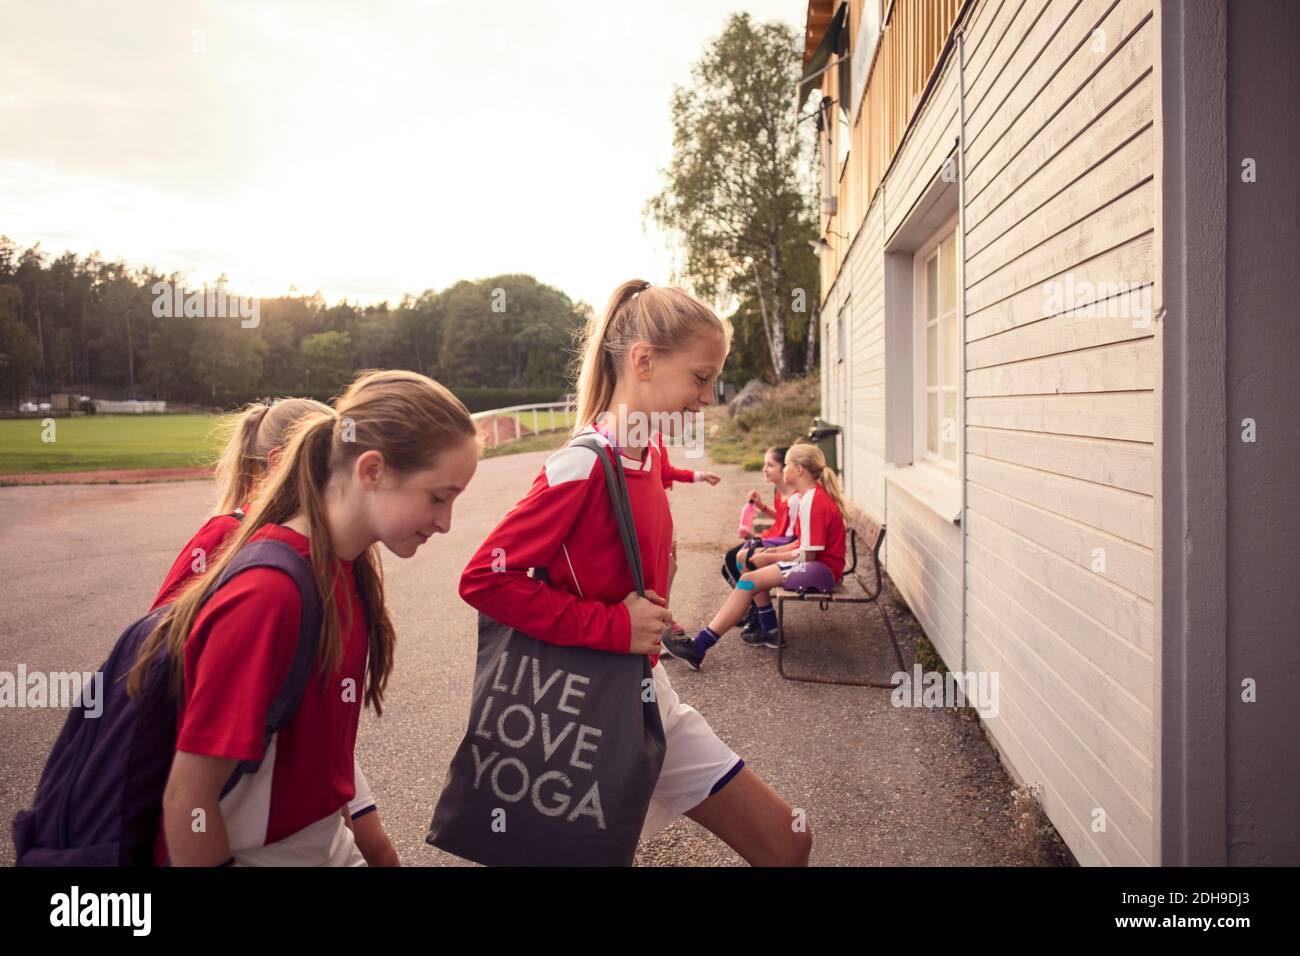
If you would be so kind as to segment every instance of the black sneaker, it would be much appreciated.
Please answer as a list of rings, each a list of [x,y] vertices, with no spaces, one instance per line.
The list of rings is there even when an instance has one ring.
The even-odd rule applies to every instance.
[[[780,648],[780,633],[779,629],[771,629],[773,630],[760,632],[757,637],[758,643],[763,646],[775,649]]]
[[[693,640],[689,638],[681,638],[669,636],[662,641],[663,652],[670,657],[680,660],[696,671],[700,670],[705,655],[695,645]]]
[[[749,647],[760,647],[765,646],[762,637],[761,632],[755,629],[750,629],[746,628],[741,635],[741,639],[744,644]]]

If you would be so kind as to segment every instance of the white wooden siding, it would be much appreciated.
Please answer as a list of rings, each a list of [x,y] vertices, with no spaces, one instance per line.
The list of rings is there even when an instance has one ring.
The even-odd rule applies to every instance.
[[[948,666],[999,672],[1000,712],[986,723],[991,737],[1017,778],[1040,786],[1045,810],[1083,864],[1149,865],[1155,863],[1156,669],[1155,572],[1157,340],[1145,316],[1116,313],[1135,298],[1114,293],[1119,282],[1151,294],[1154,277],[1154,0],[977,0],[965,18],[964,105],[954,49],[909,131],[822,308],[833,318],[847,295],[852,301],[851,353],[840,367],[832,334],[823,344],[823,407],[833,409],[844,373],[851,406],[845,456],[848,495],[888,527],[885,566]],[[966,421],[963,456],[968,510],[964,526],[954,526],[896,482],[885,483],[885,383],[884,248],[916,208],[960,133],[960,106],[966,113],[964,270]],[[1049,308],[1049,291],[1069,283],[1075,299]]]

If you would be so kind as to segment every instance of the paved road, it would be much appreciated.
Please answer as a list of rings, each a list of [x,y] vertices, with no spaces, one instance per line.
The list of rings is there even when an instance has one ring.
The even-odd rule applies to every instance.
[[[680,695],[704,714],[723,738],[792,805],[805,809],[815,835],[814,865],[1006,865],[1032,862],[1031,850],[1017,840],[1008,814],[1010,782],[979,729],[950,711],[893,708],[886,690],[789,683],[777,676],[773,650],[745,648],[735,630],[711,653],[702,673],[666,662]],[[122,628],[145,610],[176,552],[208,513],[212,486],[204,481],[161,484],[0,488],[0,671],[95,670]],[[460,569],[506,508],[526,492],[547,452],[486,459],[456,507],[451,534],[436,538],[409,561],[384,556],[389,598],[400,644],[382,718],[364,714],[357,748],[388,830],[406,865],[458,865],[462,862],[424,844],[423,837],[448,763],[466,724],[475,647],[475,614],[455,593]],[[676,618],[690,629],[705,624],[727,592],[717,569],[732,536],[741,501],[758,477],[731,466],[712,466],[725,478],[718,487],[679,485],[672,494],[681,563],[672,602]],[[802,637],[800,664],[857,669],[887,679],[894,667],[873,609],[857,608],[824,614],[813,607],[797,607],[787,616],[793,634]],[[65,717],[60,710],[0,709],[0,866],[14,861],[8,821],[31,798],[44,758]],[[639,850],[642,864],[743,865],[736,853],[685,817]]]

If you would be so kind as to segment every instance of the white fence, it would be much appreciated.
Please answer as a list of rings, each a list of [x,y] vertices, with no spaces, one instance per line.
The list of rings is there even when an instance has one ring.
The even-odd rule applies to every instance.
[[[166,411],[166,401],[147,401],[137,400],[117,401],[95,400],[94,405],[98,413],[124,413],[129,414],[162,413]]]
[[[522,421],[525,425],[531,412],[532,433],[536,434],[542,431],[551,431],[569,426],[569,416],[574,406],[570,395],[564,401],[549,403],[516,405],[473,413],[471,417],[476,423],[485,419],[491,419],[490,428],[484,428],[485,433],[490,435],[492,448],[501,444],[501,418],[513,418],[517,424]],[[511,441],[521,437],[520,427],[510,428],[505,440]]]

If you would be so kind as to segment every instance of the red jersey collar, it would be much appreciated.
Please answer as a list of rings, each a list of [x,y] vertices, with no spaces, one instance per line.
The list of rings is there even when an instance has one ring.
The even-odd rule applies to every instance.
[[[651,468],[651,447],[647,445],[643,460],[639,461],[620,451],[620,459],[626,472],[648,472]],[[594,436],[603,446],[612,447],[612,443],[604,433],[595,428],[594,424],[589,424],[576,433],[574,437],[580,437]]]

